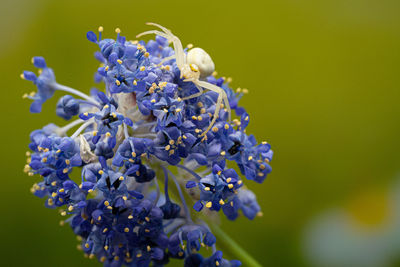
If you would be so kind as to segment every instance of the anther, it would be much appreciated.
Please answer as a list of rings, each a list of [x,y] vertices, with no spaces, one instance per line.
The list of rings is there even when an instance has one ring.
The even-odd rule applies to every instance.
[[[144,71],[145,70],[145,66],[141,66],[140,69],[140,71]]]
[[[119,178],[120,181],[123,181],[124,179],[123,175],[122,177],[121,175]]]
[[[115,31],[118,35],[119,34],[121,33],[121,30],[118,28],[116,28]]]
[[[208,208],[211,208],[212,206],[212,202],[210,201],[211,202],[207,202],[205,206]]]
[[[224,199],[220,199],[219,203],[220,205],[224,205],[226,203],[222,200]]]

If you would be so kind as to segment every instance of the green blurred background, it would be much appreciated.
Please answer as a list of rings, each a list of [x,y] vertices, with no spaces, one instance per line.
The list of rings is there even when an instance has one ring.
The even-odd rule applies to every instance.
[[[257,194],[265,216],[251,221],[241,218],[235,222],[223,221],[223,227],[238,243],[242,245],[264,266],[307,266],[312,265],[303,252],[303,229],[314,216],[333,206],[346,208],[348,199],[365,189],[388,188],[399,171],[400,145],[399,101],[400,93],[400,0],[349,0],[213,1],[206,0],[200,1],[88,1],[0,0],[0,64],[2,99],[0,106],[2,115],[1,134],[1,187],[0,251],[2,266],[96,266],[97,262],[83,258],[82,253],[76,249],[76,240],[68,226],[59,227],[60,216],[55,211],[44,208],[43,200],[33,196],[28,190],[39,177],[30,177],[22,173],[30,132],[50,122],[63,123],[54,114],[57,97],[45,104],[42,114],[29,114],[30,101],[21,99],[22,94],[35,90],[31,84],[18,78],[22,70],[32,70],[31,56],[42,55],[54,70],[60,83],[87,91],[94,85],[92,76],[98,64],[92,56],[97,47],[86,40],[85,35],[88,30],[96,30],[99,25],[105,26],[105,36],[114,37],[114,28],[119,27],[129,39],[148,28],[143,24],[148,21],[157,22],[171,29],[185,44],[192,43],[205,49],[213,57],[219,75],[233,77],[233,87],[249,88],[250,93],[241,100],[253,119],[247,131],[254,133],[259,140],[267,140],[274,148],[273,172],[262,185],[247,183]],[[400,255],[393,262],[399,262]]]

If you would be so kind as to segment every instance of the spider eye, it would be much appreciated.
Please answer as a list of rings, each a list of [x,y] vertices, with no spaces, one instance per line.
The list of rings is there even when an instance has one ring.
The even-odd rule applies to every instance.
[[[198,66],[194,64],[191,64],[189,65],[191,70],[194,72],[199,72],[199,70]]]

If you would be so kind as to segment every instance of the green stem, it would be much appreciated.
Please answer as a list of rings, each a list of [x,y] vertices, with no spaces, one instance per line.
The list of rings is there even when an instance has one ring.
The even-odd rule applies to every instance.
[[[215,235],[217,238],[217,243],[223,243],[224,247],[225,247],[229,250],[242,262],[243,266],[256,267],[262,267],[262,265],[257,262],[253,257],[242,248],[230,237],[218,226],[214,224],[210,224],[212,231]]]

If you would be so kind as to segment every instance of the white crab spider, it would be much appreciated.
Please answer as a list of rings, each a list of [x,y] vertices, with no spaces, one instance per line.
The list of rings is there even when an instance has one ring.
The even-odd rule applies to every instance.
[[[219,112],[223,101],[229,116],[229,122],[231,119],[231,112],[229,102],[225,91],[221,88],[215,85],[202,80],[213,73],[215,69],[215,66],[210,56],[202,48],[196,48],[190,49],[185,55],[180,39],[173,34],[170,30],[160,25],[153,23],[147,23],[147,25],[151,25],[159,28],[163,31],[152,30],[141,33],[136,36],[138,38],[143,35],[154,34],[161,36],[167,39],[174,47],[175,55],[165,58],[161,61],[160,65],[164,62],[174,58],[176,59],[176,63],[181,73],[181,78],[183,77],[185,82],[193,82],[198,89],[199,92],[187,97],[183,98],[183,100],[194,98],[200,96],[203,92],[203,88],[213,91],[219,94],[216,105],[216,107],[212,121],[206,130],[200,136],[205,136],[207,132],[211,129],[219,115]]]

